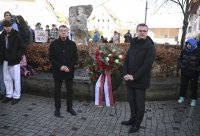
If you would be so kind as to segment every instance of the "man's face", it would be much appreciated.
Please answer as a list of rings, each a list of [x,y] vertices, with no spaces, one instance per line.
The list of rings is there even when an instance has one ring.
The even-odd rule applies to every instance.
[[[6,33],[10,33],[12,28],[12,26],[5,26],[3,27],[6,32]]]
[[[59,35],[61,38],[62,39],[66,38],[68,35],[68,30],[69,32],[68,28],[60,27],[59,31]]]
[[[139,26],[137,29],[137,33],[138,39],[146,39],[148,30],[149,29],[145,26]]]

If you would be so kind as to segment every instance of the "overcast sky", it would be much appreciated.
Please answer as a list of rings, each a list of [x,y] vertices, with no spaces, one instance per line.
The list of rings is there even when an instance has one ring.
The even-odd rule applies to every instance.
[[[59,11],[63,11],[64,13],[68,14],[68,9],[70,6],[81,5],[85,5],[92,4],[94,9],[92,10],[95,10],[95,6],[96,7],[106,2],[106,6],[112,10],[120,20],[127,21],[129,21],[144,22],[145,18],[145,8],[146,0],[48,0],[50,1],[55,5],[56,9],[59,9]],[[180,7],[175,4],[170,4],[162,6],[159,10],[157,10],[160,6],[162,2],[162,0],[148,0],[147,20],[147,24],[151,27],[182,27],[182,19],[183,19]]]

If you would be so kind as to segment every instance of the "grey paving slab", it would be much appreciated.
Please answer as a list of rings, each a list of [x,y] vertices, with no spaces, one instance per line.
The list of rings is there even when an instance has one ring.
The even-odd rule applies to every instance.
[[[53,98],[50,98],[38,96],[23,94],[20,102],[15,105],[11,105],[11,103],[7,103],[5,104],[0,101],[0,136],[126,136],[130,135],[137,136],[199,136],[200,132],[200,101],[197,106],[192,108],[189,104],[190,101],[188,100],[183,104],[179,104],[175,101],[152,101],[146,102],[146,108],[143,122],[142,123],[139,132],[132,134],[128,134],[129,126],[123,126],[119,123],[123,120],[129,119],[130,113],[129,106],[127,102],[116,102],[116,108],[111,108],[104,106],[100,108],[94,105],[94,101],[74,101],[74,108],[78,114],[77,116],[71,116],[66,110],[66,104],[64,98],[62,101],[62,106],[61,113],[65,118],[57,118],[53,116],[54,110],[54,103]]]

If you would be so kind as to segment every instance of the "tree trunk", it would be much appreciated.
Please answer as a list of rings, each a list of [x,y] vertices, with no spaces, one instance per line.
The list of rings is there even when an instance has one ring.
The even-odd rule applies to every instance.
[[[184,47],[186,35],[188,26],[189,13],[186,13],[184,16],[184,18],[182,30],[181,44],[181,49]]]

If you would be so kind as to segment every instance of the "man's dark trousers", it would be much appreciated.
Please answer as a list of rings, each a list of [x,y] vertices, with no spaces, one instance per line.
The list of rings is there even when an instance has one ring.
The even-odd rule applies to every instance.
[[[185,97],[186,95],[186,93],[188,88],[189,82],[190,84],[192,94],[191,92],[191,98],[193,99],[197,99],[198,93],[197,94],[198,86],[198,74],[195,76],[190,76],[183,73],[181,73],[181,82],[180,95],[181,97]]]
[[[140,89],[129,86],[127,86],[128,96],[128,101],[130,106],[131,114],[131,121],[135,123],[133,124],[139,127],[143,119],[145,110],[145,101],[146,89]]]
[[[54,79],[55,88],[54,92],[55,108],[58,110],[60,110],[61,106],[61,88],[63,80],[58,80]],[[67,101],[66,99],[67,105],[67,109],[73,108],[72,107],[72,103],[73,89],[72,90],[73,86],[73,79],[67,79],[69,80],[64,80],[65,82],[67,92],[66,97]]]

